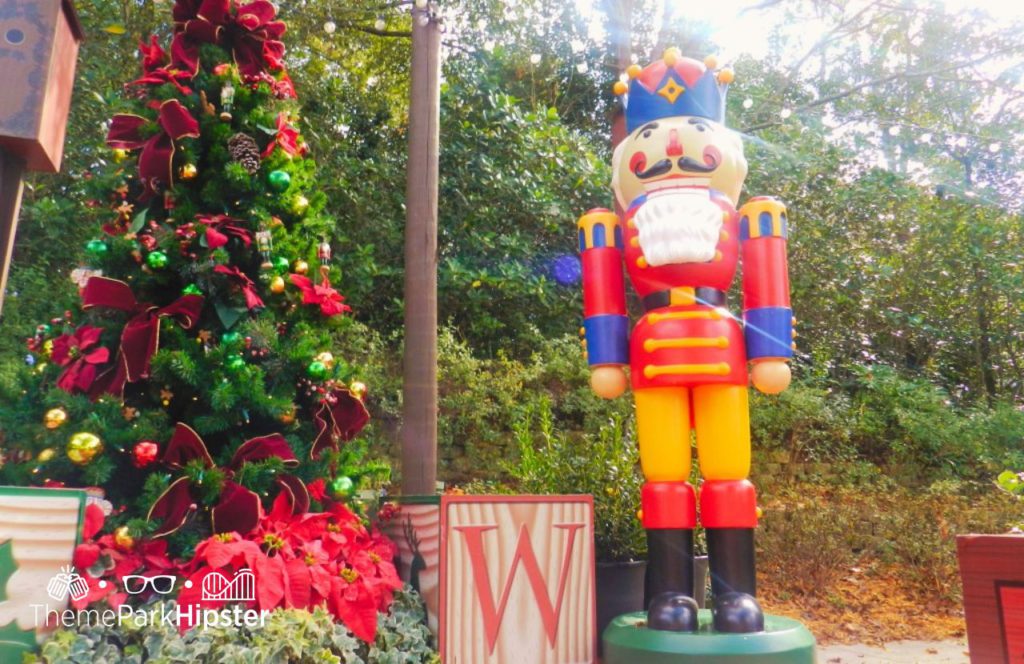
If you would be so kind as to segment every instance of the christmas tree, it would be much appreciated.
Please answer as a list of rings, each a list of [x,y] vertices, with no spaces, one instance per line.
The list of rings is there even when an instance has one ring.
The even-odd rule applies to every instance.
[[[174,36],[168,50],[154,38],[141,45],[142,75],[128,84],[105,139],[109,150],[90,175],[98,206],[109,208],[109,218],[86,247],[89,264],[80,270],[81,309],[41,324],[28,342],[23,399],[0,406],[5,438],[0,484],[101,488],[108,530],[75,563],[89,568],[93,580],[126,574],[142,566],[179,569],[195,574],[204,549],[235,543],[233,563],[257,566],[315,555],[301,548],[324,534],[328,521],[318,522],[318,533],[284,537],[282,533],[318,507],[365,540],[369,566],[347,561],[338,541],[315,552],[316,563],[350,583],[362,574],[388,577],[384,587],[394,586],[393,569],[380,571],[387,543],[367,531],[344,506],[365,476],[386,472],[386,465],[364,463],[356,436],[369,419],[356,370],[332,354],[331,336],[350,309],[334,286],[340,276],[331,263],[334,222],[324,210],[325,197],[317,188],[315,167],[299,129],[299,104],[283,62],[285,29],[270,1],[178,0],[173,8]],[[328,599],[330,583],[310,594],[308,577],[303,598],[264,597],[260,605],[304,606]],[[389,595],[376,585],[372,604],[380,610]],[[352,614],[335,599],[330,606],[340,618]],[[91,600],[110,595],[94,585]]]

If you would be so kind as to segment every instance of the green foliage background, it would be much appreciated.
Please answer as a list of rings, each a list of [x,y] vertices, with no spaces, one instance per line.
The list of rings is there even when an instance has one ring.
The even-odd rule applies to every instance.
[[[727,118],[744,135],[751,168],[745,191],[780,196],[790,208],[793,301],[800,335],[795,385],[781,397],[755,397],[753,436],[762,453],[783,451],[800,460],[837,460],[898,469],[922,484],[945,477],[987,478],[1004,467],[1024,468],[1024,330],[1022,236],[1024,109],[1020,103],[1024,56],[1020,24],[971,12],[956,16],[935,5],[869,3],[866,7],[809,1],[765,4],[759,7],[773,47],[767,59],[737,58]],[[615,3],[519,2],[452,0],[441,3],[447,24],[442,102],[440,225],[441,409],[441,477],[450,481],[504,477],[500,460],[514,454],[513,424],[524,410],[547,398],[558,430],[592,435],[615,415],[630,416],[628,400],[605,404],[590,396],[576,335],[581,307],[578,289],[552,280],[552,259],[574,252],[574,218],[591,207],[609,205],[609,136],[616,25],[605,10]],[[409,41],[408,7],[360,0],[286,0],[278,4],[291,29],[289,64],[303,103],[303,124],[325,182],[326,207],[338,220],[340,287],[355,310],[353,323],[336,341],[370,386],[369,404],[377,422],[369,433],[380,457],[395,457],[401,394],[402,242]],[[63,175],[33,177],[26,198],[0,343],[0,386],[22,364],[24,336],[75,297],[67,277],[94,225],[81,180],[107,158],[102,126],[119,85],[136,71],[135,43],[166,18],[167,3],[150,0],[98,0],[79,6],[89,39],[83,47]],[[710,26],[684,19],[673,3],[636,2],[632,49],[643,60],[670,43],[697,57],[717,51]],[[819,40],[800,39],[811,23],[825,25]],[[639,28],[659,16],[660,33]]]

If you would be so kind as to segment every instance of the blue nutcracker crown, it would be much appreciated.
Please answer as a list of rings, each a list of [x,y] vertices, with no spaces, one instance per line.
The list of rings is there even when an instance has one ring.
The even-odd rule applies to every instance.
[[[666,50],[662,59],[642,68],[638,65],[633,65],[626,71],[630,82],[618,81],[615,86],[615,94],[626,95],[625,106],[626,129],[629,133],[649,122],[668,117],[679,116],[692,116],[701,117],[720,123],[724,123],[725,99],[727,86],[734,78],[732,70],[727,68],[716,71],[717,61],[712,55],[702,62],[681,56],[675,47]]]

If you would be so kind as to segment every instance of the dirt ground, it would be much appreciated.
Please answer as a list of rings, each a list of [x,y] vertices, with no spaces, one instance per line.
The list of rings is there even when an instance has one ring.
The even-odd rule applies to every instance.
[[[812,597],[787,596],[772,586],[771,579],[762,574],[759,578],[758,598],[767,612],[799,619],[810,629],[821,645],[858,643],[875,645],[902,640],[935,640],[962,639],[966,636],[962,605],[924,597],[901,581],[898,569],[854,569],[831,587]]]

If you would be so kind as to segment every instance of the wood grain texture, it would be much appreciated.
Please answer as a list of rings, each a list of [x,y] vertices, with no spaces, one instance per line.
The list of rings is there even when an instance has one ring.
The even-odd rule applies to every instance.
[[[443,660],[446,664],[567,664],[594,661],[596,639],[594,585],[593,517],[591,497],[509,497],[500,499],[483,497],[458,497],[442,500],[442,619],[440,640]],[[530,571],[530,558],[535,557],[537,575]]]
[[[1012,603],[1014,596],[1011,592],[1011,605],[1000,607],[1000,588],[1024,583],[1024,535],[967,535],[957,537],[958,554],[963,585],[963,597],[971,662],[975,664],[993,664],[997,663],[1024,664],[1024,652],[1007,652],[1007,635],[1012,643],[1024,643],[1024,626],[1019,619],[1024,609]],[[1002,614],[1001,608],[1009,609],[1007,617]],[[1004,627],[1011,631],[1004,634]],[[1009,624],[1004,620],[1010,618]]]
[[[81,499],[67,496],[49,495],[43,489],[32,495],[6,495],[0,492],[0,542],[11,540],[16,569],[9,579],[5,589],[5,600],[0,602],[0,627],[15,621],[21,630],[37,629],[33,604],[46,605],[55,610],[65,609],[65,603],[55,601],[47,595],[48,582],[65,566],[69,566],[77,540]]]

